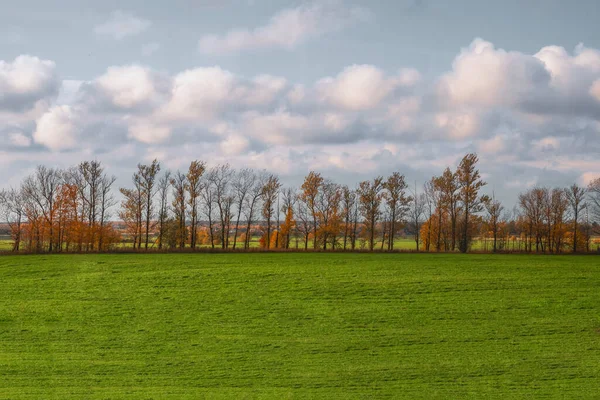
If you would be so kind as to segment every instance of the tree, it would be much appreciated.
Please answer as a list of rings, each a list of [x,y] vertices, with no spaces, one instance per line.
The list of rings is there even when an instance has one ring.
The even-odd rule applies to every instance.
[[[422,222],[422,218],[425,213],[427,205],[427,198],[425,193],[419,194],[415,182],[415,189],[411,198],[412,200],[410,205],[410,209],[409,213],[411,222],[415,233],[415,239],[417,253],[419,250],[420,237],[420,233]]]
[[[98,249],[103,250],[105,243],[106,223],[111,214],[110,213],[109,209],[115,205],[115,201],[111,193],[112,186],[116,180],[116,176],[109,176],[104,173],[100,180],[100,191],[99,189],[100,197],[100,229],[98,243]]]
[[[589,199],[591,212],[593,219],[596,223],[600,223],[600,177],[590,182],[588,187]]]
[[[227,248],[228,244],[228,238],[229,234],[228,229],[230,217],[232,199],[228,192],[231,179],[234,172],[230,167],[229,164],[224,164],[213,169],[212,177],[212,181],[214,189],[214,200],[218,208],[220,224],[220,241],[223,249]]]
[[[261,193],[261,197],[263,201],[263,207],[262,214],[266,221],[266,244],[267,250],[270,246],[271,232],[271,220],[273,216],[275,205],[279,192],[281,185],[279,178],[274,175],[269,175],[262,189]]]
[[[493,252],[497,252],[497,242],[499,230],[500,229],[501,217],[504,208],[499,201],[495,199],[495,195],[493,194],[491,199],[487,198],[484,204],[488,216],[487,223],[489,229],[492,233],[493,239]]]
[[[317,219],[317,223],[319,227],[317,231],[319,237],[323,244],[323,250],[327,250],[327,245],[329,241],[337,237],[340,227],[339,222],[339,205],[341,197],[341,191],[338,185],[330,180],[323,180],[320,186],[320,189],[315,200],[315,207]],[[335,248],[335,239],[332,243],[332,247]]]
[[[425,206],[426,214],[426,221],[431,221],[434,214],[435,207],[437,203],[437,194],[434,187],[433,180],[425,182],[424,187],[424,192],[426,203],[426,208]],[[427,229],[426,232],[427,236],[425,241],[424,239],[425,247],[425,251],[429,252],[432,240],[432,234],[431,229]]]
[[[309,211],[312,217],[313,239],[313,248],[317,249],[317,231],[318,227],[317,220],[318,218],[317,213],[316,200],[324,180],[320,174],[312,171],[306,176],[301,188],[301,199],[306,205],[307,210]]]
[[[191,225],[190,226],[190,245],[192,249],[196,249],[197,241],[198,209],[198,201],[203,189],[203,185],[207,185],[201,180],[207,167],[203,161],[195,160],[191,162],[186,175],[186,185],[185,187],[188,193],[188,204],[190,208]]]
[[[20,249],[20,245],[22,236],[22,227],[24,215],[25,214],[23,193],[19,190],[13,189],[0,191],[0,212],[1,218],[8,223],[13,243],[12,251],[17,253]]]
[[[56,241],[54,219],[56,211],[55,206],[56,197],[58,193],[58,189],[61,182],[61,175],[59,171],[52,168],[47,168],[44,166],[38,166],[34,174],[26,178],[23,185],[24,195],[30,199],[32,205],[37,208],[44,219],[45,225],[49,232],[48,245],[48,252],[52,252]]]
[[[574,184],[565,190],[565,191],[571,210],[573,221],[573,245],[572,249],[573,253],[577,252],[578,235],[579,227],[579,222],[581,215],[582,211],[586,208],[585,200],[587,191],[586,188],[581,187],[576,184]]]
[[[277,241],[281,248],[289,249],[292,234],[296,227],[296,222],[294,218],[294,207],[297,200],[297,196],[293,188],[287,188],[282,191],[282,202],[281,211],[284,213],[285,217],[284,223],[279,226],[279,234],[281,237],[281,241]]]
[[[386,201],[390,215],[390,224],[388,244],[388,250],[393,250],[394,245],[395,233],[397,232],[399,224],[403,222],[409,209],[409,205],[412,199],[406,192],[408,186],[403,175],[398,172],[394,172],[383,184],[384,191],[383,193],[383,197]]]
[[[161,249],[163,248],[165,239],[165,235],[167,228],[167,222],[169,218],[169,213],[168,200],[169,190],[171,186],[171,172],[167,170],[161,177],[158,182],[159,207],[158,218],[158,248]]]
[[[237,210],[237,215],[235,225],[233,249],[236,249],[239,227],[242,213],[247,203],[247,198],[251,195],[251,191],[256,182],[257,177],[253,170],[249,169],[241,169],[235,176],[232,183]]]
[[[470,242],[470,229],[469,225],[471,216],[482,211],[484,201],[488,198],[479,196],[480,189],[487,184],[482,180],[479,172],[476,168],[478,158],[476,154],[471,153],[464,156],[459,165],[457,171],[457,180],[460,188],[459,197],[462,204],[464,220],[462,230],[462,239],[459,247],[461,252],[466,253],[468,250]]]
[[[173,189],[173,199],[172,204],[175,217],[176,232],[174,235],[176,243],[181,249],[185,248],[186,238],[187,240],[186,217],[187,203],[188,203],[186,195],[187,191],[188,183],[186,175],[179,171],[178,170],[170,180],[170,183]]]
[[[451,230],[451,241],[450,250],[455,251],[456,247],[457,227],[457,220],[460,209],[459,204],[459,192],[458,173],[452,173],[450,169],[446,168],[441,177],[439,178],[438,185],[440,192],[441,200],[449,214]]]
[[[140,179],[140,184],[145,205],[145,249],[148,249],[150,229],[151,221],[153,217],[153,201],[155,194],[155,189],[156,177],[160,170],[160,164],[155,158],[150,165],[138,164],[138,172]]]
[[[246,211],[245,215],[246,219],[246,232],[244,244],[244,248],[248,249],[250,245],[251,236],[251,226],[254,221],[255,212],[258,205],[262,196],[264,186],[265,186],[268,176],[266,172],[262,171],[256,178],[253,185],[251,186],[249,194],[246,199],[246,203],[244,208]]]
[[[376,232],[376,225],[381,215],[380,205],[381,206],[382,199],[383,177],[378,177],[371,181],[366,181],[360,182],[357,192],[360,205],[360,211],[364,219],[368,237],[369,239],[369,247],[372,252],[374,248],[374,240]]]
[[[342,216],[344,223],[344,232],[343,245],[344,251],[347,247],[347,243],[349,237],[352,242],[352,234],[353,212],[356,206],[356,192],[352,190],[347,186],[343,186],[341,190],[342,190]]]
[[[204,181],[202,188],[201,194],[204,210],[204,214],[207,218],[208,222],[208,227],[210,244],[212,249],[214,249],[215,241],[214,232],[213,215],[215,199],[215,188],[214,190],[216,170],[215,168],[211,168],[205,176]]]

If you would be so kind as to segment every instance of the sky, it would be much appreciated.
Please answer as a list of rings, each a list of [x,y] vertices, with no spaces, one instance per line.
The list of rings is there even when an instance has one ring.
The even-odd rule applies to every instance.
[[[0,0],[0,187],[15,186],[39,164],[64,168],[92,158],[102,161],[120,186],[128,186],[136,164],[158,159],[166,170],[186,169],[192,159],[204,160],[210,165],[228,163],[237,168],[250,167],[278,173],[285,185],[297,185],[311,169],[341,183],[348,184],[399,171],[418,186],[448,166],[454,168],[465,153],[477,152],[487,191],[508,203],[515,203],[519,192],[538,185],[565,186],[574,183],[584,185],[600,174],[600,30],[597,20],[600,8],[597,1],[521,0],[492,1],[472,0],[405,0],[383,1],[320,0],[310,1],[258,0],[89,1],[79,0]]]

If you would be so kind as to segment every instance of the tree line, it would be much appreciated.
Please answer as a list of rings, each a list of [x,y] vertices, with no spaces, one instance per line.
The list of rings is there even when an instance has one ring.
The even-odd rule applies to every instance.
[[[422,185],[422,189],[408,183],[404,175],[398,172],[361,182],[355,187],[341,185],[311,170],[299,188],[284,187],[276,174],[248,169],[235,170],[227,164],[210,167],[203,161],[193,160],[186,171],[164,171],[157,159],[148,164],[138,164],[128,187],[114,188],[116,178],[108,173],[99,161],[87,161],[65,170],[40,166],[17,187],[0,191],[0,221],[5,221],[13,252],[81,252],[110,251],[127,246],[137,251],[212,248],[226,250],[246,250],[256,246],[266,249],[347,250],[394,251],[401,237],[412,237],[416,251],[510,251],[556,253],[591,251],[594,246],[592,239],[600,221],[600,177],[584,188],[575,184],[567,188],[535,187],[519,195],[518,203],[509,210],[492,194],[483,194],[485,184],[477,167],[477,154],[466,154],[455,169],[448,168]],[[120,193],[120,205],[115,199],[116,190]]]

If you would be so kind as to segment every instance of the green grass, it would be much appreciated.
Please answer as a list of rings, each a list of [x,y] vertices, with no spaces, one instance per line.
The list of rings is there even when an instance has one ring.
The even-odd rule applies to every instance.
[[[311,398],[336,399],[405,398],[409,399],[490,398],[598,398],[600,368],[600,257],[413,254],[216,254],[76,255],[0,257],[0,399],[84,399]]]

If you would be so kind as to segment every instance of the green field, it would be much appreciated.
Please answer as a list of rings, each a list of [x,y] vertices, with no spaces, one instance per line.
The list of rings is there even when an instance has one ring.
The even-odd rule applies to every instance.
[[[0,257],[0,399],[84,399],[311,398],[337,399],[368,398],[448,399],[453,398],[598,398],[600,375],[600,256],[556,256],[421,254],[261,254],[187,254],[14,256]]]

